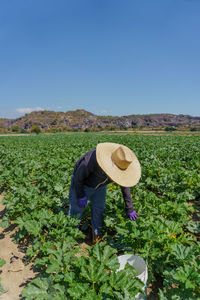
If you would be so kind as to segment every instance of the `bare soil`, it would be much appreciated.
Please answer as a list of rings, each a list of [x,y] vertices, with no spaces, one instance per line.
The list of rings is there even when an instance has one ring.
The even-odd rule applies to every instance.
[[[6,263],[1,269],[0,273],[1,283],[5,291],[0,295],[0,300],[14,300],[23,299],[20,295],[22,290],[27,284],[31,280],[38,274],[33,271],[32,264],[24,265],[23,261],[25,257],[25,254],[23,250],[19,249],[18,245],[14,243],[12,237],[16,230],[17,229],[12,226],[6,229],[0,227],[0,258],[5,259]],[[1,220],[5,211],[5,206],[1,202],[4,196],[0,195],[0,220]]]

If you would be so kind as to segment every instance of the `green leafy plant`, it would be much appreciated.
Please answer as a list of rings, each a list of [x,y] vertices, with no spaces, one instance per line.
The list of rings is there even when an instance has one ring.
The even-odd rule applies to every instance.
[[[116,254],[116,250],[112,248],[104,243],[97,243],[95,246],[88,249],[88,254],[80,257],[75,256],[75,251],[69,251],[68,241],[61,246],[59,245],[55,245],[55,249],[48,249],[49,257],[48,256],[49,262],[46,260],[47,265],[46,272],[43,277],[35,278],[29,286],[23,290],[22,295],[28,299],[31,297],[35,299],[45,299],[46,296],[53,297],[59,292],[61,299],[65,297],[72,299],[94,299],[125,299],[131,299],[138,293],[143,291],[142,289],[144,285],[136,276],[136,270],[127,263],[123,270],[117,271],[119,264]]]
[[[4,259],[0,258],[0,268],[6,263]],[[0,295],[4,290],[1,284],[1,277],[0,280]]]
[[[49,136],[45,135],[38,135],[26,137],[1,137],[0,150],[0,188],[5,194],[3,202],[6,206],[6,211],[1,221],[0,226],[7,227],[11,224],[17,227],[15,239],[19,243],[23,242],[27,246],[26,257],[28,262],[31,258],[40,274],[24,292],[27,299],[63,299],[81,296],[84,299],[100,299],[104,297],[108,299],[128,299],[133,296],[133,292],[120,272],[113,270],[117,254],[130,252],[142,256],[147,263],[149,283],[154,281],[159,277],[163,285],[159,293],[160,299],[178,299],[199,297],[199,257],[200,247],[198,238],[199,230],[199,222],[192,220],[192,215],[198,208],[198,203],[200,188],[200,170],[199,155],[200,141],[198,137],[170,136],[139,136],[99,135],[91,133],[87,136],[79,133],[73,133],[69,135],[62,134]],[[76,258],[80,251],[79,244],[91,228],[90,213],[89,205],[85,211],[82,223],[82,232],[78,229],[79,220],[67,216],[69,190],[74,164],[85,152],[96,147],[98,142],[114,142],[123,144],[133,149],[141,163],[142,175],[140,182],[131,189],[134,207],[139,214],[139,218],[134,223],[127,219],[124,202],[120,189],[117,185],[110,184],[107,189],[106,208],[103,229],[105,244],[99,248],[91,247],[88,251],[89,257]],[[80,285],[73,286],[74,281],[78,281]],[[123,288],[118,290],[119,281]],[[134,279],[134,286],[140,284]],[[126,273],[130,271],[126,265]]]

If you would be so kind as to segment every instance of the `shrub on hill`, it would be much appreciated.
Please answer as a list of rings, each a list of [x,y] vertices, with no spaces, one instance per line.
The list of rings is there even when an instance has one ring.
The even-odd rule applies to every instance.
[[[33,125],[31,128],[30,132],[32,133],[36,133],[37,134],[41,133],[41,129],[39,125]]]
[[[165,131],[167,131],[171,132],[176,130],[176,128],[174,127],[167,127],[166,126]]]

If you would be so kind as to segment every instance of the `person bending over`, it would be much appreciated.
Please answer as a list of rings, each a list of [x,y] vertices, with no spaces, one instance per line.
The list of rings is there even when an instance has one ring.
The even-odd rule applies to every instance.
[[[125,203],[126,213],[130,220],[135,220],[138,216],[137,212],[134,210],[131,196],[130,187],[131,187],[137,184],[141,176],[141,169],[140,164],[134,152],[127,147],[123,145],[115,143],[109,143],[99,143],[96,148],[83,155],[75,164],[69,194],[69,208],[68,215],[72,216],[79,215],[80,219],[81,219],[83,211],[87,204],[89,198],[91,202],[91,218],[93,238],[93,244],[101,240],[103,217],[105,206],[107,184],[113,182],[120,185],[122,193]]]

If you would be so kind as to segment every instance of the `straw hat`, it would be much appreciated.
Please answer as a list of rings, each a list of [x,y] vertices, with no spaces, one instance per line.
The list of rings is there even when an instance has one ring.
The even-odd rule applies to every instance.
[[[99,165],[108,176],[116,183],[124,187],[129,187],[133,186],[137,184],[141,176],[141,169],[140,164],[135,154],[127,147],[123,145],[115,143],[109,143],[99,143],[96,148],[96,153],[97,161]]]

